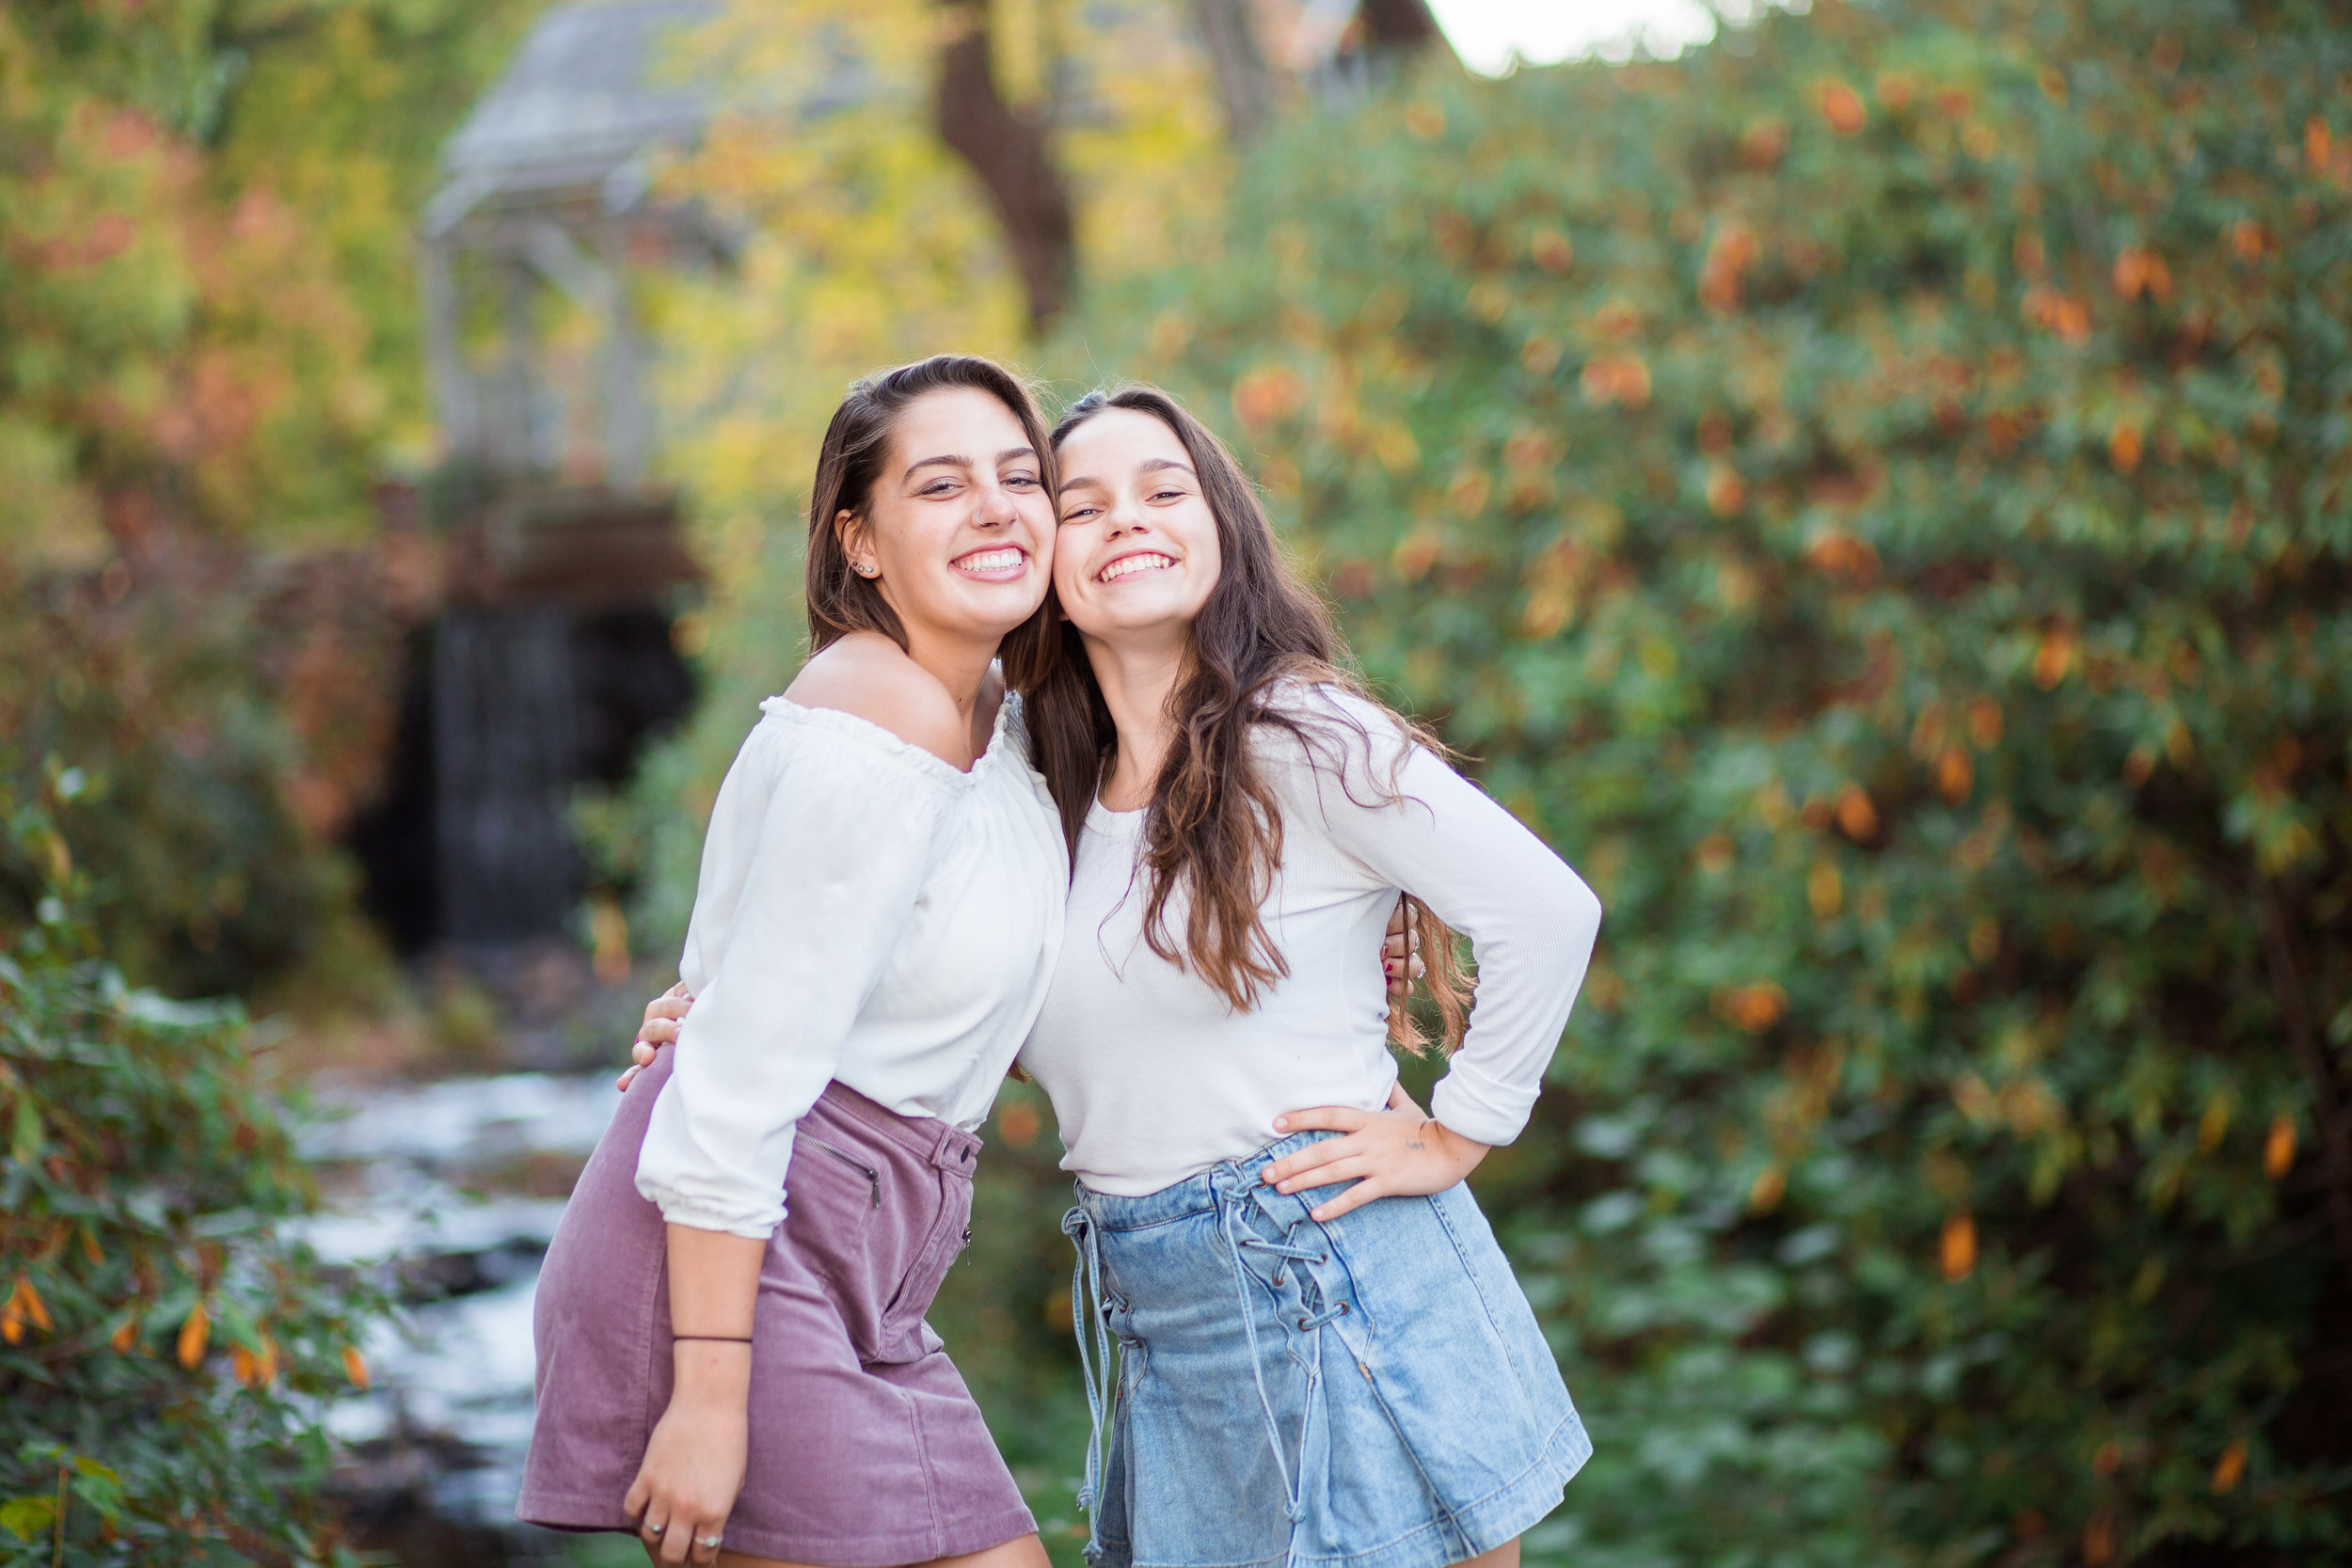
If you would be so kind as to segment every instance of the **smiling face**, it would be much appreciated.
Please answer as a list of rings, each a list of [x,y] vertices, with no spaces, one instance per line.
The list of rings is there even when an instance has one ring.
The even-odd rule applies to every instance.
[[[959,387],[925,393],[898,413],[862,517],[844,511],[834,520],[852,567],[876,584],[911,636],[937,635],[994,641],[1036,612],[1049,585],[1056,533],[1052,503],[1044,489],[1042,458],[1010,409],[987,391]]]
[[[1082,636],[1097,641],[1138,643],[1183,640],[1217,583],[1222,562],[1217,524],[1189,454],[1174,431],[1158,418],[1136,410],[1113,406],[1085,420],[1061,443],[1060,528],[1054,562],[1054,583],[1064,612]]]

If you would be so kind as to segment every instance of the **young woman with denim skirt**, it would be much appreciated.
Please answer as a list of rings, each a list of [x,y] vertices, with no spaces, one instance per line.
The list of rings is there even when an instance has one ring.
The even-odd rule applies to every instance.
[[[1341,673],[1327,614],[1286,569],[1251,487],[1216,438],[1164,395],[1142,389],[1082,399],[1054,434],[1061,468],[1055,581],[1064,645],[1008,668],[1073,853],[1073,876],[1057,973],[1021,1062],[1052,1097],[1079,1196],[1064,1225],[1080,1251],[1073,1299],[1099,1435],[1086,1465],[1090,1561],[1107,1568],[1418,1568],[1517,1562],[1517,1537],[1555,1507],[1591,1447],[1528,1305],[1462,1177],[1524,1126],[1594,945],[1600,910],[1591,892],[1542,843]],[[1412,898],[1454,1055],[1426,1115],[1398,1086],[1383,974],[1370,957],[1400,890]],[[1454,929],[1470,939],[1479,965],[1477,1006],[1465,1034],[1451,969]]]

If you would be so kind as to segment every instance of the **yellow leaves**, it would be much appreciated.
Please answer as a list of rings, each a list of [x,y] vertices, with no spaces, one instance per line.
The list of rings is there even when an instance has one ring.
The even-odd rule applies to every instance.
[[[1231,395],[1235,413],[1244,424],[1259,431],[1293,415],[1303,405],[1307,389],[1304,380],[1294,371],[1283,365],[1263,365],[1245,372],[1234,383]]]
[[[1442,533],[1425,524],[1413,530],[1399,540],[1391,554],[1391,564],[1406,583],[1416,582],[1427,573],[1439,558],[1443,544]]]
[[[1787,1014],[1788,997],[1785,989],[1771,980],[1759,980],[1724,990],[1717,998],[1718,1011],[1737,1027],[1749,1034],[1760,1034],[1770,1029]]]
[[[1547,334],[1537,333],[1529,337],[1520,349],[1519,359],[1522,369],[1534,377],[1548,376],[1556,367],[1562,356],[1562,346],[1558,340]]]
[[[2044,285],[2037,285],[2027,291],[2023,303],[2023,315],[2029,325],[2054,334],[2071,345],[2078,346],[2087,341],[2090,334],[2090,319],[2088,308],[2083,302]]]
[[[1993,915],[1979,915],[1971,923],[1966,939],[1966,947],[1972,960],[1979,964],[1989,963],[1998,956],[2001,937],[1999,922]]]
[[[1629,300],[1618,298],[1606,302],[1597,309],[1591,319],[1591,329],[1596,336],[1613,341],[1629,339],[1641,330],[1643,320],[1640,309]]]
[[[1717,832],[1703,838],[1695,847],[1694,860],[1700,871],[1710,876],[1719,876],[1728,871],[1736,861],[1736,846],[1728,834]]]
[[[1809,870],[1806,880],[1806,894],[1808,905],[1816,919],[1825,921],[1836,916],[1842,909],[1844,898],[1842,877],[1835,865],[1826,860],[1816,862]]]
[[[2211,1491],[2216,1495],[2225,1494],[2233,1490],[2243,1478],[2248,1463],[2248,1445],[2244,1439],[2237,1439],[2229,1444],[2217,1461],[2210,1481]]]
[[[1378,423],[1370,428],[1369,437],[1375,457],[1390,474],[1400,477],[1412,473],[1420,465],[1420,450],[1409,430],[1400,422],[1391,420]]]
[[[1727,555],[1718,559],[1715,564],[1715,599],[1724,610],[1735,611],[1743,610],[1757,601],[1761,592],[1761,584],[1756,572],[1737,557]]]
[[[1806,558],[1811,564],[1827,575],[1864,583],[1875,578],[1880,560],[1873,545],[1844,529],[1827,523],[1813,530],[1806,544]]]
[[[1042,1117],[1034,1103],[1025,1099],[1010,1101],[997,1114],[997,1126],[999,1134],[1008,1146],[1017,1150],[1025,1150],[1033,1146],[1041,1131]]]
[[[1456,473],[1446,493],[1447,505],[1454,514],[1464,518],[1475,518],[1485,511],[1491,492],[1491,483],[1484,471],[1473,467],[1466,467]]]
[[[2173,282],[2167,263],[2152,250],[2138,246],[2126,246],[2119,254],[2111,273],[2111,284],[2118,297],[2128,302],[2145,294],[2153,300],[2161,302],[2170,296]]]
[[[1527,637],[1539,641],[1552,637],[1562,630],[1572,617],[1588,571],[1588,554],[1576,540],[1564,536],[1538,556],[1527,575],[1531,594],[1521,619],[1521,629]]]
[[[203,1359],[210,1335],[210,1316],[205,1305],[200,1299],[192,1307],[177,1337],[176,1354],[182,1368],[194,1370]]]
[[[1626,997],[1627,986],[1621,975],[1604,961],[1597,960],[1587,972],[1583,996],[1592,1006],[1604,1012],[1613,1013],[1623,1006]]]
[[[1748,1208],[1752,1213],[1768,1214],[1777,1208],[1786,1191],[1786,1174],[1777,1163],[1765,1166],[1757,1175],[1751,1186],[1748,1196]]]
[[[2264,1173],[2272,1180],[2281,1180],[2293,1166],[2296,1150],[2296,1130],[2293,1117],[2282,1114],[2274,1119],[2265,1139],[2263,1161]]]
[[[2082,1543],[2082,1556],[2087,1568],[2106,1568],[2115,1559],[2114,1522],[2110,1513],[2103,1511],[2094,1515],[2085,1527]]]
[[[1165,365],[1176,359],[1192,343],[1194,333],[1191,323],[1182,311],[1171,309],[1164,311],[1154,321],[1147,339],[1147,354],[1156,363]]]
[[[2108,448],[2109,460],[2117,471],[2127,475],[2136,470],[2141,459],[2143,449],[2143,437],[2137,423],[2127,419],[2118,421],[2109,436]]]
[[[1968,710],[1968,726],[1972,741],[1980,750],[1990,751],[1999,743],[2003,731],[2003,715],[1998,703],[1990,697],[1980,696],[1970,703]]]
[[[1652,389],[1650,372],[1645,360],[1636,352],[1629,350],[1597,355],[1587,360],[1580,377],[1580,388],[1587,401],[1600,407],[1618,403],[1632,410],[1646,404]]]
[[[2071,628],[2060,626],[2046,629],[2037,648],[2032,669],[2032,678],[2038,687],[2045,690],[2053,689],[2065,679],[2074,665],[2078,649],[2077,640]]]
[[[1466,306],[1475,318],[1488,325],[1499,324],[1509,310],[1510,295],[1506,287],[1496,278],[1482,278],[1471,285],[1466,295]]]
[[[1875,838],[1880,826],[1880,815],[1868,793],[1858,784],[1849,784],[1840,791],[1834,807],[1835,818],[1840,830],[1858,844]]]
[[[1828,78],[1818,84],[1815,90],[1817,107],[1827,124],[1837,135],[1850,136],[1858,134],[1865,126],[1867,117],[1867,107],[1858,93],[1842,80]]]
[[[266,1332],[258,1336],[258,1349],[237,1344],[231,1351],[231,1372],[241,1384],[253,1388],[265,1387],[275,1382],[279,1369],[278,1352],[273,1338]]]
[[[347,1345],[342,1349],[342,1359],[347,1379],[354,1387],[365,1392],[371,1386],[371,1373],[367,1363],[356,1345]]]
[[[1964,1211],[1948,1215],[1942,1228],[1939,1244],[1940,1266],[1945,1278],[1954,1283],[1966,1279],[1973,1272],[1978,1260],[1978,1237],[1976,1225],[1972,1215]]]
[[[109,1337],[109,1346],[119,1354],[131,1354],[139,1340],[140,1316],[135,1311],[126,1315]]]
[[[1935,765],[1935,783],[1938,792],[1947,802],[1958,804],[1967,799],[1973,788],[1974,777],[1974,764],[1969,752],[1954,745],[1944,750],[1937,758]]]
[[[2352,190],[2352,141],[2340,141],[2334,138],[2328,121],[2314,115],[2306,120],[2303,133],[2303,147],[2306,167],[2312,175],[2327,179],[2340,190]]]
[[[2200,1154],[2210,1154],[2221,1146],[2221,1140],[2230,1134],[2230,1096],[2218,1093],[2205,1102],[2204,1114],[2197,1118],[2197,1149]]]
[[[608,890],[599,890],[587,899],[592,955],[592,969],[598,982],[611,988],[625,984],[630,974],[629,932],[627,917],[619,899]]]
[[[1544,228],[1537,230],[1531,239],[1529,246],[1530,257],[1538,267],[1554,274],[1565,274],[1574,263],[1574,248],[1568,237],[1557,229]]]
[[[2228,233],[2228,242],[2234,256],[2242,262],[2249,263],[2259,261],[2268,248],[2268,237],[2261,223],[2249,218],[2243,219],[2232,226]]]
[[[54,1323],[44,1301],[26,1275],[21,1272],[6,1303],[0,1305],[0,1339],[12,1346],[22,1342],[28,1323],[45,1332],[54,1332]]]
[[[1420,140],[1434,140],[1443,135],[1447,126],[1447,118],[1442,107],[1427,100],[1416,100],[1406,108],[1405,119],[1407,130]]]
[[[1699,300],[1710,309],[1729,312],[1740,304],[1744,274],[1760,256],[1761,245],[1751,227],[1735,219],[1720,227],[1704,258],[1698,286]]]
[[[2030,229],[2021,229],[2012,242],[2012,261],[2020,271],[2029,277],[2038,276],[2044,270],[2046,260],[2044,244],[2038,231]]]
[[[1739,142],[1740,160],[1743,166],[1756,170],[1770,170],[1777,166],[1788,144],[1789,133],[1786,123],[1777,118],[1766,117],[1753,121],[1743,130]]]
[[[1738,515],[1744,508],[1746,497],[1744,483],[1737,469],[1726,464],[1719,463],[1711,466],[1705,488],[1706,499],[1710,512],[1718,518],[1727,520]]]
[[[1502,456],[1507,482],[1506,501],[1514,513],[1522,515],[1534,512],[1555,499],[1554,474],[1565,448],[1549,430],[1529,424],[1517,429],[1504,443]]]

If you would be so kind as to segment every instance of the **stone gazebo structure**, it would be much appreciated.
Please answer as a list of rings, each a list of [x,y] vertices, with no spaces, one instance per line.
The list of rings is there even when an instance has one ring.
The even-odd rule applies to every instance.
[[[646,480],[656,433],[644,382],[649,354],[631,303],[631,265],[724,263],[732,236],[695,206],[660,201],[652,188],[656,161],[691,143],[707,119],[712,93],[678,72],[673,40],[717,10],[715,0],[626,0],[553,6],[444,150],[445,182],[423,210],[421,241],[427,351],[446,463],[423,489],[424,523],[441,535],[445,602],[417,638],[385,801],[354,833],[374,904],[400,948],[503,948],[565,932],[583,888],[566,812],[581,782],[625,780],[645,737],[691,705],[691,677],[672,645],[671,624],[696,575],[678,531],[675,498]]]

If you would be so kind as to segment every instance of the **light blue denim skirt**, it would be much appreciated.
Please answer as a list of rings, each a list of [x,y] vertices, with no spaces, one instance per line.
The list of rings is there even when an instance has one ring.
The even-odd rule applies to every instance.
[[[1085,1190],[1064,1222],[1079,1251],[1073,1303],[1097,1428],[1081,1502],[1091,1517],[1089,1560],[1104,1568],[1441,1568],[1510,1542],[1553,1510],[1592,1447],[1527,1302],[1467,1185],[1428,1196],[1381,1198],[1326,1224],[1308,1217],[1341,1184],[1283,1196],[1259,1178],[1263,1165],[1331,1132],[1296,1133],[1149,1196],[1116,1196]]]

